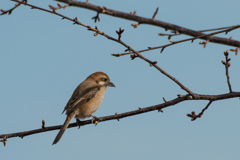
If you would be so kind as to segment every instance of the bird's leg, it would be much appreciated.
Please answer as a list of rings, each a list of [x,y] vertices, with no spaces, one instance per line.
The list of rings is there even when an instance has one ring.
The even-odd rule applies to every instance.
[[[92,116],[93,118],[91,120],[92,123],[95,123],[97,121],[102,121],[102,119],[97,117],[93,115]],[[97,123],[96,124],[97,126]]]
[[[81,125],[81,121],[77,118],[76,117],[76,122],[78,126],[78,130],[79,129]]]

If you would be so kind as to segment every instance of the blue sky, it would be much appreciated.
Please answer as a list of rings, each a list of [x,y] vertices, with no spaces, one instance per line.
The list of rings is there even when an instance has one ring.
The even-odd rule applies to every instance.
[[[116,88],[109,88],[106,92],[104,101],[95,115],[99,117],[135,110],[139,107],[145,107],[163,103],[162,96],[167,100],[175,99],[178,95],[186,93],[177,85],[141,59],[130,60],[129,56],[114,58],[111,53],[122,53],[126,48],[99,35],[94,37],[93,32],[87,31],[85,27],[74,25],[70,22],[54,15],[24,6],[20,6],[10,16],[6,15],[0,17],[0,43],[1,49],[0,58],[1,88],[0,97],[1,114],[0,118],[1,134],[30,130],[40,128],[42,119],[46,120],[46,126],[61,125],[67,116],[61,113],[76,86],[90,74],[96,71],[102,71],[108,74]],[[52,147],[52,143],[58,131],[54,131],[37,134],[22,138],[10,138],[7,142],[7,147],[0,146],[0,154],[5,160],[20,159],[89,159],[137,159],[141,160],[148,159],[194,159],[198,160],[203,159],[234,160],[239,158],[239,134],[240,130],[239,123],[240,102],[238,98],[213,102],[202,118],[193,122],[185,115],[193,111],[199,112],[207,105],[208,101],[187,101],[164,109],[164,113],[159,113],[155,111],[121,119],[119,122],[115,120],[100,123],[96,126],[90,125],[79,128],[72,128],[67,130],[58,144]],[[220,62],[225,59],[223,52],[234,47],[209,43],[205,49],[197,43],[203,40],[197,40],[193,43],[187,42],[167,48],[160,54],[160,50],[153,50],[142,54],[153,61],[158,61],[159,66],[177,79],[195,93],[204,94],[222,94],[228,92],[224,66]],[[240,2],[236,0],[223,1],[211,0],[194,1],[188,0],[150,0],[146,1],[140,0],[122,1],[90,0],[94,4],[125,12],[132,12],[137,9],[137,15],[151,18],[156,8],[160,7],[156,19],[196,30],[224,27],[238,24]],[[120,27],[125,30],[122,36],[122,40],[136,50],[168,44],[167,37],[159,37],[158,33],[170,33],[159,27],[144,25],[140,25],[136,30],[130,25],[134,22],[105,15],[100,15],[101,21],[96,23],[91,19],[97,13],[81,8],[70,7],[56,11],[72,18],[76,17],[83,23],[99,29],[113,37],[117,37],[116,31]],[[240,76],[239,72],[240,64],[240,57],[231,52],[230,80],[234,92],[240,90]],[[48,9],[49,4],[57,6],[55,1],[40,1],[28,0],[29,3]],[[240,30],[217,36],[240,40]],[[0,1],[0,8],[7,10],[15,4],[10,1]],[[172,40],[179,40],[189,37],[183,36],[173,37]]]

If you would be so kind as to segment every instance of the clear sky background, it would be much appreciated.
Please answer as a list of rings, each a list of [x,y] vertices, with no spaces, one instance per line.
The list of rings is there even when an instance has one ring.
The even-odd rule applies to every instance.
[[[1,108],[0,125],[0,134],[31,130],[40,128],[42,119],[46,120],[46,126],[61,125],[67,116],[61,114],[75,87],[90,74],[96,71],[102,71],[108,74],[116,88],[109,88],[106,92],[104,101],[95,115],[99,117],[135,110],[139,107],[145,107],[163,103],[162,96],[167,100],[175,99],[178,94],[187,94],[180,87],[141,59],[130,60],[129,56],[114,58],[111,53],[121,53],[126,49],[119,44],[99,35],[94,37],[92,32],[81,26],[73,25],[71,21],[63,20],[57,16],[21,5],[10,15],[0,16],[0,71],[1,75],[0,92],[0,104]],[[61,159],[85,159],[89,160],[104,159],[118,160],[129,159],[155,159],[214,160],[235,160],[240,158],[240,129],[239,122],[240,102],[238,98],[214,102],[204,114],[202,118],[193,122],[185,115],[194,110],[197,114],[207,105],[208,101],[187,101],[164,109],[164,113],[159,113],[155,111],[122,119],[118,121],[114,120],[100,123],[96,126],[92,125],[83,126],[79,129],[73,128],[67,130],[58,144],[51,146],[58,130],[28,136],[23,138],[11,138],[7,140],[7,148],[0,144],[0,157],[5,160],[24,159],[44,160]],[[153,50],[142,54],[151,60],[158,61],[159,66],[177,79],[195,93],[204,94],[222,94],[228,92],[224,66],[220,61],[225,59],[223,52],[234,47],[217,44],[209,43],[205,49],[197,43],[203,40],[195,40],[194,43],[186,42],[167,48],[160,55],[160,50]],[[160,7],[156,19],[196,30],[208,29],[235,25],[239,24],[239,0],[203,0],[199,1],[187,0],[123,0],[119,1],[101,0],[90,0],[94,4],[129,13],[137,9],[137,15],[151,18],[156,8]],[[100,14],[101,22],[96,23],[91,19],[97,13],[81,8],[69,7],[64,10],[56,11],[72,18],[76,17],[83,23],[94,27],[95,25],[102,31],[114,37],[118,37],[115,31],[120,27],[125,29],[121,39],[136,50],[168,44],[167,37],[158,36],[157,33],[170,33],[161,28],[148,25],[140,25],[136,30],[130,25],[135,22]],[[230,51],[231,65],[229,69],[233,91],[240,91],[240,55],[236,56]],[[29,3],[48,9],[49,4],[56,6],[58,2],[52,1],[46,1],[28,0]],[[240,29],[226,34],[221,34],[217,36],[240,40]],[[14,2],[5,0],[0,2],[0,8],[7,10],[14,6]],[[183,36],[173,37],[172,40],[179,40],[189,37]]]

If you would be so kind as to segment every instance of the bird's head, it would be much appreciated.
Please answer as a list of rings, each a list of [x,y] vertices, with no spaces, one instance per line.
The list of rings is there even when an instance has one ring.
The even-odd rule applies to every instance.
[[[102,87],[107,87],[105,88],[110,87],[115,87],[115,86],[110,80],[110,79],[107,74],[106,74],[102,72],[96,72],[92,74],[87,78],[92,78],[98,85]]]

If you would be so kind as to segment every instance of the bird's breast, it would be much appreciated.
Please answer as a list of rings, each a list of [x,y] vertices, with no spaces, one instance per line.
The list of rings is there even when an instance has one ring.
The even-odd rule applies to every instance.
[[[105,90],[101,89],[100,90],[95,97],[91,99],[87,102],[79,107],[79,108],[75,110],[76,118],[83,119],[90,117],[95,113],[101,104],[104,98],[104,96]]]

